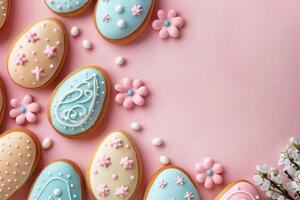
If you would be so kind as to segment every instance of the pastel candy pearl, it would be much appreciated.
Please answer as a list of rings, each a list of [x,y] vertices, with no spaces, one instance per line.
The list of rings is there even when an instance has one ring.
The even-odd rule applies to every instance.
[[[124,57],[120,56],[118,56],[117,58],[116,56],[115,63],[119,66],[120,66],[124,65],[126,61]]]
[[[124,19],[121,19],[117,22],[117,26],[122,29],[126,28],[127,23],[126,22]]]
[[[70,31],[70,32],[73,37],[77,37],[79,35],[80,31],[80,30],[77,26],[73,26]]]
[[[53,143],[52,139],[48,137],[44,139],[42,143],[42,148],[45,150],[49,149],[51,147]]]
[[[164,145],[163,144],[163,143],[162,139],[158,138],[153,138],[152,140],[152,144],[157,147]]]
[[[161,157],[160,155],[160,161],[163,165],[167,165],[170,164],[170,159],[166,156],[162,155]]]
[[[82,45],[84,48],[84,49],[88,50],[92,49],[92,43],[88,40],[83,40]]]
[[[142,128],[141,124],[140,124],[137,122],[132,122],[130,126],[132,130],[136,131],[140,131]]]
[[[118,13],[122,13],[124,11],[124,7],[120,4],[119,4],[115,7],[115,11]]]

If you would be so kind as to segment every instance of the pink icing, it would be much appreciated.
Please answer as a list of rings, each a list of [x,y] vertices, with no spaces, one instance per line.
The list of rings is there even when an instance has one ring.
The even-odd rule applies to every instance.
[[[242,200],[240,199],[247,200],[258,200],[260,199],[259,195],[257,191],[253,185],[247,182],[240,182],[236,184],[225,193],[219,200]]]
[[[176,181],[175,181],[177,185],[183,185],[184,183],[184,178],[180,176],[179,175],[176,179]]]
[[[127,196],[128,194],[128,192],[129,188],[125,186],[120,186],[122,187],[118,187],[117,186],[115,195],[123,198]]]
[[[120,162],[121,166],[125,169],[132,169],[133,167],[134,161],[129,159],[128,157],[122,157]]]
[[[32,43],[34,43],[40,39],[37,37],[37,33],[32,33],[30,32],[25,36],[27,40],[27,42]]]
[[[193,200],[194,198],[194,196],[192,192],[187,192],[185,196],[185,199],[188,200]]]
[[[21,65],[22,66],[29,60],[27,59],[25,54],[17,54],[16,58],[15,59],[15,64],[17,65]]]
[[[123,147],[123,140],[119,138],[113,138],[115,139],[111,140],[109,145],[113,148],[118,149]]]
[[[160,181],[159,182],[159,187],[161,188],[165,188],[167,184],[166,181],[162,180]]]
[[[41,77],[45,76],[44,71],[44,69],[42,67],[38,66],[36,66],[36,68],[32,70],[32,73],[35,77],[37,81],[40,81]]]
[[[102,21],[107,22],[110,20],[110,16],[107,14],[103,16],[102,17]]]
[[[102,197],[106,197],[109,193],[110,191],[107,185],[102,185],[97,188],[98,194]]]
[[[47,45],[44,51],[44,54],[48,57],[46,58],[51,58],[55,56],[56,56],[56,47],[54,46]]]
[[[112,173],[112,178],[113,180],[117,180],[118,179],[118,175],[114,173],[113,175]]]
[[[99,160],[99,162],[100,166],[106,168],[108,168],[110,166],[111,162],[110,157],[109,157],[105,155]]]
[[[133,5],[132,9],[131,9],[133,17],[134,16],[140,16],[141,15],[143,10],[141,5]]]

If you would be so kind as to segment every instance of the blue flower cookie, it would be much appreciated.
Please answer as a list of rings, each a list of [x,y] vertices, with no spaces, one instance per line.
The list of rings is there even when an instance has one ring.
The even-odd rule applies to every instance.
[[[178,167],[174,166],[168,166],[160,169],[153,177],[148,185],[147,189],[144,196],[143,200],[156,200],[160,199],[173,200],[200,200],[199,194],[192,180],[186,172],[182,169]]]
[[[73,16],[78,15],[84,12],[89,6],[92,2],[92,0],[44,0],[49,9],[55,13],[59,15],[66,16]]]
[[[98,0],[95,10],[95,23],[98,30],[101,35],[107,40],[113,43],[120,44],[126,43],[131,41],[137,37],[145,28],[150,20],[154,10],[155,4],[155,0],[132,0],[128,1],[118,0]]]
[[[68,160],[61,160],[53,163],[47,166],[41,173],[38,177],[33,185],[30,193],[27,200],[59,200],[57,199],[64,200],[81,200],[86,199],[85,195],[86,193],[84,188],[82,175],[78,167],[72,162]]]
[[[110,88],[109,78],[105,72],[101,68],[94,66],[89,66],[85,67],[81,67],[70,74],[58,85],[51,95],[49,104],[48,105],[48,119],[54,129],[64,137],[74,137],[84,135],[96,129],[100,125],[107,108]]]

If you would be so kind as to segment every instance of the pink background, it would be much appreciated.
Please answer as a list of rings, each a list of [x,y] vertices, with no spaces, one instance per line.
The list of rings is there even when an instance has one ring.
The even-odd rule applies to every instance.
[[[162,41],[150,27],[135,41],[125,46],[115,46],[104,41],[97,33],[92,20],[93,5],[84,15],[74,18],[59,18],[64,22],[68,30],[75,25],[81,28],[82,34],[77,38],[70,38],[70,49],[60,80],[68,73],[80,66],[91,64],[102,66],[110,75],[113,83],[119,82],[124,77],[139,78],[145,81],[151,90],[151,95],[147,100],[147,106],[128,111],[118,106],[111,99],[111,106],[101,129],[89,137],[76,140],[61,138],[50,126],[46,117],[46,107],[48,98],[55,85],[44,89],[30,90],[22,89],[11,81],[7,74],[6,63],[8,48],[19,32],[32,23],[46,17],[58,17],[49,11],[42,0],[12,0],[12,11],[9,24],[0,36],[0,55],[1,75],[7,86],[9,100],[13,97],[21,98],[26,94],[32,94],[42,107],[37,124],[24,126],[36,133],[40,140],[46,137],[51,137],[55,143],[52,149],[43,153],[41,168],[50,162],[60,158],[67,158],[73,160],[80,166],[84,173],[92,152],[101,139],[112,130],[119,128],[129,131],[136,141],[143,159],[145,171],[145,185],[152,173],[160,167],[159,156],[163,154],[169,156],[173,163],[185,168],[194,176],[194,164],[208,155],[226,165],[225,183],[241,178],[252,179],[256,164],[265,163],[276,165],[278,154],[287,142],[289,137],[297,134],[300,128],[300,94],[300,0],[230,0],[160,1],[158,6],[162,9],[174,8],[184,17],[187,23],[182,32],[182,39]],[[224,186],[219,186],[210,192],[199,187],[202,199],[212,199]],[[157,136],[163,138],[167,144],[162,148],[154,148],[151,143],[151,139]],[[132,121],[137,121],[144,125],[144,130],[139,133],[132,132],[129,126]],[[128,59],[127,65],[121,68],[114,64],[115,57],[121,55]],[[80,44],[85,39],[90,40],[94,45],[93,51],[85,51]],[[0,128],[4,131],[17,126],[11,118]],[[28,192],[30,183],[15,199],[24,199],[24,192]]]

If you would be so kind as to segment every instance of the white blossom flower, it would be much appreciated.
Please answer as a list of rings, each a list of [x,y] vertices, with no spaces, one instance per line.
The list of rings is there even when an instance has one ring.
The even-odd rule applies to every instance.
[[[267,174],[269,169],[268,170],[268,165],[264,164],[263,165],[259,165],[256,167],[257,171],[263,174]]]
[[[285,200],[285,197],[281,195],[278,197],[278,200]]]
[[[261,186],[261,190],[264,191],[268,191],[270,189],[271,183],[269,180],[265,179],[263,182],[263,184]]]
[[[253,179],[256,185],[261,185],[263,182],[263,178],[259,175],[254,175]]]

